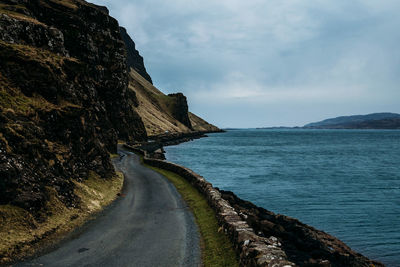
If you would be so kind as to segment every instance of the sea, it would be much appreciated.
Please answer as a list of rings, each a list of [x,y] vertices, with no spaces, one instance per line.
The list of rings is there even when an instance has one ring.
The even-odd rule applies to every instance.
[[[188,167],[203,176],[217,188],[232,191],[240,197],[273,212],[296,218],[305,223],[337,237],[356,251],[372,259],[380,261],[390,267],[400,267],[400,130],[331,130],[297,129],[242,129],[229,130],[225,133],[213,133],[207,138],[203,138],[173,146],[165,147],[167,160]]]

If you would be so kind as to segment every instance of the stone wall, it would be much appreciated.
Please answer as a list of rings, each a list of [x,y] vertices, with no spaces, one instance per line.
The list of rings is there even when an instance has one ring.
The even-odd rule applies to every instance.
[[[342,267],[346,266],[357,267],[379,267],[384,266],[382,263],[371,260],[353,250],[343,242],[337,238],[329,234],[305,224],[296,219],[283,215],[274,213],[263,208],[259,207],[248,201],[241,199],[231,192],[220,190],[222,198],[228,201],[235,211],[239,213],[242,218],[246,218],[246,221],[258,235],[267,236],[274,236],[278,239],[289,260],[300,266]]]
[[[144,163],[176,173],[188,181],[201,193],[207,198],[209,204],[215,212],[220,225],[231,240],[239,257],[241,266],[252,266],[285,267],[295,266],[306,267],[383,267],[383,264],[369,259],[353,250],[337,238],[303,223],[293,218],[271,212],[239,198],[233,193],[215,188],[201,176],[189,169],[176,164],[161,160],[149,158],[150,154],[143,150],[125,145],[128,148],[144,157]]]
[[[281,248],[281,244],[276,237],[272,236],[268,237],[269,238],[258,236],[248,224],[235,210],[227,201],[223,199],[219,190],[215,188],[201,176],[195,173],[189,169],[170,162],[144,157],[144,163],[176,173],[188,181],[201,193],[207,198],[209,204],[215,212],[219,223],[224,231],[230,238],[238,255],[241,266],[256,266],[283,267],[298,266],[289,261],[286,254]],[[143,151],[136,151],[143,155]]]

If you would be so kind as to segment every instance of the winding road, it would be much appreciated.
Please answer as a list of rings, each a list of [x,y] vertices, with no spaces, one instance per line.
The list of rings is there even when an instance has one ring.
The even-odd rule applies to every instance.
[[[153,266],[199,266],[201,261],[199,234],[192,214],[173,185],[164,177],[158,173],[141,165],[138,156],[119,147],[120,159],[114,162],[116,169],[123,172],[125,176],[124,187],[121,196],[94,220],[75,232],[74,237],[61,243],[59,247],[44,255],[29,261],[20,263],[14,266],[136,266],[140,267]]]

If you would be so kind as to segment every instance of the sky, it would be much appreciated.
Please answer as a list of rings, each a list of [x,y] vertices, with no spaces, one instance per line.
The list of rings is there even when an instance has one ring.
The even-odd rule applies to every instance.
[[[146,0],[91,0],[95,4],[107,6],[111,13],[128,32],[136,44],[155,86],[165,93],[182,92],[187,96],[190,110],[210,122],[222,128],[235,127],[301,126],[307,123],[344,115],[365,114],[377,112],[400,112],[400,1],[396,0],[240,0]]]

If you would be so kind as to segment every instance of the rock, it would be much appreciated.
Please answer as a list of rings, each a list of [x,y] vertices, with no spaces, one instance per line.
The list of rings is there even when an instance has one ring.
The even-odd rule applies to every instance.
[[[295,219],[283,215],[275,214],[271,212],[239,198],[232,192],[221,190],[221,196],[230,203],[238,213],[245,215],[247,223],[254,229],[256,233],[263,233],[258,236],[273,236],[270,239],[284,250],[289,260],[299,266],[339,267],[348,266],[360,267],[375,266],[384,266],[383,264],[369,259],[354,251],[340,240],[324,232],[302,223]]]
[[[175,99],[174,103],[171,108],[171,115],[180,122],[186,126],[190,129],[192,129],[191,120],[190,122],[188,111],[188,106],[186,96],[185,96],[181,93],[176,93],[174,94],[168,94],[168,96],[172,97]]]
[[[120,30],[121,36],[125,44],[127,51],[127,63],[128,67],[130,67],[134,69],[143,77],[152,84],[152,80],[149,74],[148,74],[144,65],[143,58],[136,49],[135,47],[135,43],[134,42],[128,34],[125,28],[121,27],[120,26]]]
[[[74,180],[86,179],[92,170],[104,178],[115,172],[109,158],[109,152],[115,153],[118,139],[145,141],[147,137],[143,122],[134,109],[137,104],[136,95],[128,87],[127,51],[121,36],[118,22],[109,16],[106,10],[95,5],[76,0],[62,1],[43,1],[3,0],[0,9],[0,204],[12,204],[23,208],[38,216],[48,200],[50,192],[55,191],[62,202],[68,206],[79,206],[79,199],[74,193]]]

